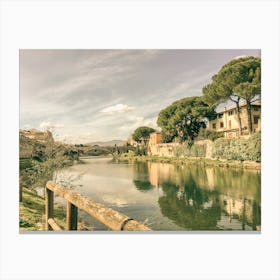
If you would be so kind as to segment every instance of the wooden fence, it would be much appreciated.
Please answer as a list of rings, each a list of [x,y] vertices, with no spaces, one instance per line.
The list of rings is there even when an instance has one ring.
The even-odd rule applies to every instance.
[[[46,185],[45,192],[46,220],[46,230],[62,230],[57,224],[54,219],[54,193],[59,196],[63,198],[67,201],[66,214],[66,230],[77,230],[78,216],[78,209],[82,210],[84,211],[97,220],[105,225],[110,229],[117,231],[150,231],[151,229],[144,225],[138,222],[123,214],[94,201],[66,187],[50,181]]]

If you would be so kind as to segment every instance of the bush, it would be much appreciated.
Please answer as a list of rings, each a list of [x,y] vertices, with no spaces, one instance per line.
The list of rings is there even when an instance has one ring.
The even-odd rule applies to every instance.
[[[225,138],[214,140],[214,149],[212,157],[217,158],[225,159],[229,160],[252,161],[261,162],[261,133],[257,133],[253,135],[248,139],[241,138],[233,139],[225,139]]]
[[[204,139],[208,139],[212,141],[214,141],[219,138],[223,137],[223,134],[225,133],[206,129],[201,129],[197,138],[202,140]]]
[[[135,150],[135,155],[138,156],[147,155],[147,147],[145,146],[137,146]]]
[[[205,157],[206,155],[206,144],[200,145],[197,144],[189,145],[189,143],[185,143],[180,146],[176,147],[174,153],[176,157]]]

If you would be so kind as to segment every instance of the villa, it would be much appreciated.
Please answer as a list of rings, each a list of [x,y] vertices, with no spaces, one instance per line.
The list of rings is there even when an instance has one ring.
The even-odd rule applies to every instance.
[[[233,103],[227,103],[226,107],[218,106],[216,110],[217,114],[216,119],[209,121],[207,127],[208,129],[217,131],[218,132],[224,132],[224,137],[231,138],[238,137],[240,136],[236,104],[232,102]],[[261,130],[261,103],[259,100],[252,103],[252,107],[251,111],[252,117],[252,126],[253,132],[257,132]],[[246,134],[248,131],[248,122],[247,118],[248,118],[246,107],[246,103],[244,102],[240,104],[240,115],[241,119],[242,131]]]

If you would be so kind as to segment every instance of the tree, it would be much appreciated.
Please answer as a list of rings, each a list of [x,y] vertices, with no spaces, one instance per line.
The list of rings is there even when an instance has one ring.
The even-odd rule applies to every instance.
[[[181,142],[188,140],[188,141],[192,142],[199,132],[200,128],[206,127],[205,121],[205,117],[212,119],[215,115],[214,110],[208,106],[205,102],[203,102],[201,97],[188,97],[176,101],[166,108],[162,110],[159,114],[157,122],[158,126],[162,128],[162,131],[164,142],[172,142],[177,136]]]
[[[137,128],[132,135],[132,139],[137,142],[140,143],[144,143],[144,145],[146,145],[149,139],[151,133],[155,132],[155,129],[149,127],[143,126]]]
[[[236,103],[240,135],[242,134],[242,127],[240,113],[240,103],[241,99],[244,99],[246,103],[248,130],[251,135],[252,131],[252,125],[251,108],[252,102],[256,100],[256,98],[261,96],[261,59],[258,57],[248,56],[235,59],[224,65],[217,74],[212,77],[212,82],[203,88],[203,97],[205,102],[213,106],[217,105],[229,99]]]

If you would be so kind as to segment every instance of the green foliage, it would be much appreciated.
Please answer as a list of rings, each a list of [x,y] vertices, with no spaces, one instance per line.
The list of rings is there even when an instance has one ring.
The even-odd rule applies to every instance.
[[[229,160],[252,161],[261,162],[261,133],[257,133],[248,139],[241,138],[233,139],[227,139],[223,138],[217,139],[214,143],[214,149],[212,157],[224,159]]]
[[[248,146],[249,152],[250,150],[251,160],[253,160],[259,162],[261,162],[261,132],[259,132],[254,134],[253,134],[250,139],[252,141],[249,141]]]
[[[28,168],[32,167],[32,164],[30,159],[28,158],[24,159],[20,159],[20,171],[23,170],[27,169]]]
[[[53,139],[51,132],[48,132],[47,137],[44,141],[44,143],[41,143],[35,139],[29,139],[23,136],[20,137],[20,149],[30,147],[32,151],[29,158],[24,159],[20,159],[20,185],[30,188],[43,187],[48,180],[52,180],[55,172],[60,169],[67,165],[72,164],[73,160],[78,158],[77,152],[65,147],[65,146],[60,144],[56,144]]]
[[[213,148],[211,157],[214,158],[226,160],[252,161],[261,162],[261,132],[253,134],[250,138],[238,138],[234,139],[224,138],[218,138],[213,142]],[[190,145],[189,143],[185,143],[174,148],[174,155],[177,157],[196,157],[201,158],[206,157],[207,143],[203,144],[196,144]],[[208,139],[214,137],[216,135],[210,135]]]
[[[47,181],[52,180],[55,172],[68,164],[69,164],[69,162],[65,157],[61,156],[61,157],[50,158],[45,160],[46,161],[40,162],[32,161],[33,166],[32,171],[29,175],[29,179],[30,187],[36,188],[37,187],[43,187],[46,183]]]
[[[134,153],[135,153],[136,156],[140,156],[147,155],[147,147],[145,146],[137,146]]]
[[[44,214],[45,212],[45,200],[37,195],[36,192],[29,189],[23,188],[23,202],[20,203],[19,208],[20,213],[19,222],[20,230],[44,230],[45,218]],[[64,210],[56,205],[54,207],[54,214],[56,218],[56,222],[57,222],[59,226],[64,227],[65,225],[66,217],[65,210]]]
[[[206,144],[195,144],[191,145],[188,143],[186,143],[177,147],[176,146],[174,153],[176,157],[205,157],[206,155]]]
[[[206,103],[210,105],[215,106],[229,99],[235,102],[238,107],[242,97],[246,102],[247,106],[248,120],[248,129],[250,134],[252,130],[252,121],[250,117],[250,108],[251,104],[256,98],[261,96],[261,59],[258,57],[248,56],[235,59],[224,65],[218,73],[212,77],[211,83],[207,85],[203,88],[203,99]]]
[[[203,88],[204,101],[206,101],[211,104],[222,102],[229,98],[231,95],[235,95],[245,99],[246,101],[250,101],[257,95],[261,95],[261,59],[258,57],[248,56],[235,59],[224,65],[218,73],[212,77],[212,82]]]
[[[214,131],[214,130],[205,129],[201,129],[198,136],[199,139],[208,139],[212,141],[214,141],[219,138],[223,137],[223,132]]]
[[[145,145],[149,139],[151,133],[155,132],[155,129],[149,127],[143,126],[137,128],[132,135],[132,139],[137,142],[139,143],[144,142]]]
[[[206,103],[202,101],[201,97],[189,97],[176,101],[166,108],[162,110],[159,114],[157,122],[158,126],[162,128],[162,133],[164,142],[172,142],[176,137],[182,142],[187,141],[185,140],[193,141],[198,134],[200,129],[205,126],[204,119],[206,117],[212,119],[215,115],[214,110],[209,107]]]

